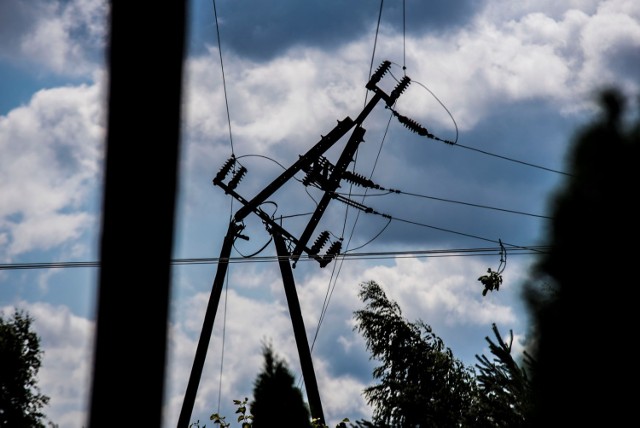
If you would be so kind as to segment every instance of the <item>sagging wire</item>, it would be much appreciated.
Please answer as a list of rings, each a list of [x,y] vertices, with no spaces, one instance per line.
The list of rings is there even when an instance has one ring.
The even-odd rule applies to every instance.
[[[259,249],[253,253],[248,255],[244,255],[236,246],[235,242],[234,240],[233,246],[236,251],[241,257],[246,258],[251,258],[259,254],[266,249],[267,246],[271,243],[273,238],[271,234],[270,237],[266,243]],[[260,206],[267,204],[274,205],[275,209],[271,215],[271,219],[275,219],[275,213],[277,212],[278,206],[274,201],[266,201]],[[238,234],[237,236],[240,238],[248,241],[250,237]],[[244,226],[244,221],[243,224]]]

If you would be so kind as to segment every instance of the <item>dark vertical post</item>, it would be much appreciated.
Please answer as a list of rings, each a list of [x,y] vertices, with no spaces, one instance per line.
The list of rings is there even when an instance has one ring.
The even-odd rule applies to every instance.
[[[299,356],[312,418],[319,418],[321,426],[325,423],[322,406],[321,402],[310,350],[305,330],[304,323],[296,290],[291,266],[289,260],[290,255],[287,249],[283,237],[276,231],[272,231],[272,234],[276,248],[283,281],[284,288],[292,321]]]
[[[179,428],[188,428],[193,409],[198,388],[202,373],[218,307],[228,266],[230,254],[235,240],[239,231],[238,226],[232,222],[229,226],[227,234],[225,237],[221,251],[218,266],[206,312],[190,376],[184,398],[177,426]]]
[[[97,324],[94,351],[92,386],[88,422],[90,427],[142,426],[161,427],[165,374],[168,310],[179,150],[183,61],[186,27],[186,0],[155,4],[117,0],[111,0],[110,5],[110,37],[107,58],[109,79],[105,174],[102,214],[99,285],[97,296]]]

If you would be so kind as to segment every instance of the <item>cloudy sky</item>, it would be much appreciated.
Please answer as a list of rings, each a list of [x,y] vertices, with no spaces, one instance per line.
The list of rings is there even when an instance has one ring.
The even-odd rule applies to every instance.
[[[486,339],[494,322],[505,336],[513,329],[515,350],[526,347],[527,315],[520,294],[536,252],[521,249],[545,245],[549,198],[563,184],[566,154],[575,131],[594,117],[593,94],[611,83],[636,96],[640,85],[640,3],[634,0],[406,1],[216,1],[217,20],[211,0],[192,0],[185,74],[184,116],[175,260],[216,258],[232,214],[242,205],[211,182],[226,160],[233,155],[248,172],[235,191],[249,200],[346,118],[355,119],[373,94],[364,88],[371,73],[386,59],[393,64],[379,85],[390,91],[405,74],[412,80],[393,108],[428,129],[435,139],[418,135],[405,128],[381,102],[362,124],[367,132],[349,169],[376,182],[382,189],[365,189],[342,182],[340,194],[374,211],[367,213],[337,200],[331,201],[312,238],[327,229],[333,241],[341,238],[346,255],[323,268],[314,261],[299,261],[294,274],[327,422],[371,417],[371,410],[360,392],[372,382],[372,362],[360,335],[354,331],[353,311],[364,307],[357,294],[362,281],[378,281],[411,322],[420,319],[429,324],[462,361],[472,366],[476,354],[487,353]],[[98,274],[98,258],[105,128],[105,48],[108,38],[108,6],[105,0],[0,2],[0,310],[6,317],[17,307],[31,314],[45,354],[38,378],[42,392],[52,398],[45,412],[60,427],[79,428],[87,421]],[[301,372],[274,246],[261,221],[253,214],[246,218],[244,233],[250,240],[237,240],[192,417],[206,423],[214,411],[233,416],[232,400],[249,396],[262,363],[261,346],[269,340],[299,380]],[[176,424],[217,265],[213,263],[174,264],[165,415],[166,428]],[[260,207],[299,238],[322,195],[320,189],[303,186],[300,172]],[[478,276],[504,266],[502,288],[483,297]],[[335,165],[350,133],[324,154]],[[506,265],[501,267],[500,242],[506,247]],[[148,22],[144,31],[163,31]]]

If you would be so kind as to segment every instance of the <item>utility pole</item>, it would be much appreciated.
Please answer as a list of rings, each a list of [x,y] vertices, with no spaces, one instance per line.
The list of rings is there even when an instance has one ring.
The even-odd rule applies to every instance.
[[[375,93],[355,120],[348,117],[341,121],[306,153],[249,201],[234,190],[248,170],[242,166],[236,167],[237,160],[233,157],[226,162],[213,180],[213,184],[220,187],[242,204],[232,219],[221,251],[220,258],[197,349],[177,428],[188,428],[209,342],[233,243],[243,229],[242,222],[251,212],[260,218],[273,238],[276,248],[285,291],[288,303],[311,411],[311,417],[325,423],[321,401],[294,281],[292,267],[304,252],[324,267],[339,255],[341,242],[336,240],[323,255],[321,251],[330,236],[327,232],[321,233],[312,246],[307,245],[330,201],[337,196],[335,192],[343,178],[348,177],[365,185],[369,185],[346,170],[364,137],[365,129],[361,126],[366,118],[380,101],[384,101],[391,108],[410,83],[410,79],[406,76],[402,78],[392,92],[388,94],[378,87],[378,83],[391,67],[390,61],[384,61],[370,79],[365,88]],[[300,238],[296,238],[259,207],[299,171],[306,172],[305,185],[313,183],[325,192]],[[347,134],[351,129],[352,133],[336,164],[332,165],[322,155]],[[286,241],[294,245],[293,253],[288,251]],[[230,173],[231,179],[226,181]]]

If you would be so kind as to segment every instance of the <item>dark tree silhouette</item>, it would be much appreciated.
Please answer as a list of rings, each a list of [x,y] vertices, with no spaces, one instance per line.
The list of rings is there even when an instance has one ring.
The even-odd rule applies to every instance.
[[[531,426],[589,426],[596,421],[606,421],[606,426],[622,426],[635,417],[635,394],[629,392],[629,387],[635,389],[638,379],[628,347],[634,341],[637,305],[635,295],[637,254],[632,249],[638,239],[638,178],[640,131],[640,119],[630,116],[626,98],[616,89],[601,91],[599,98],[602,115],[575,135],[568,160],[570,176],[552,199],[551,213],[553,218],[548,233],[549,252],[541,257],[533,270],[533,279],[525,289],[525,298],[532,316],[536,346],[531,350],[539,366],[532,378],[536,399]]]
[[[379,380],[378,384],[365,389],[365,395],[370,405],[374,407],[373,426],[404,427],[444,427],[469,426],[474,417],[476,389],[472,370],[465,368],[427,324],[420,321],[412,323],[404,319],[398,304],[388,299],[379,285],[373,281],[361,284],[360,297],[366,305],[365,309],[355,311],[356,328],[363,336],[373,357],[382,363],[373,370],[373,377]],[[361,426],[368,426],[365,421],[360,421]]]
[[[5,320],[0,315],[0,427],[27,427],[34,428],[45,427],[44,421],[45,417],[41,410],[49,401],[49,397],[40,393],[37,384],[37,375],[41,365],[42,352],[40,348],[40,338],[31,328],[32,318],[23,311],[15,310],[12,318]]]
[[[295,378],[290,372],[285,362],[276,356],[270,344],[263,346],[264,365],[263,370],[258,376],[254,384],[253,396],[254,400],[251,405],[251,413],[253,417],[253,428],[266,428],[278,426],[289,426],[299,428],[311,428],[311,416],[300,389],[295,386]]]
[[[512,348],[513,334],[511,330],[509,343],[505,342],[499,332],[497,326],[493,324],[492,329],[494,333],[497,343],[486,337],[493,360],[484,355],[475,355],[478,361],[476,365],[477,371],[476,379],[479,389],[479,397],[477,401],[477,415],[472,427],[501,427],[508,428],[525,427],[533,404],[533,395],[529,374],[535,370],[535,362],[529,354],[525,352],[523,358],[526,368],[520,365],[515,361],[511,352]]]

